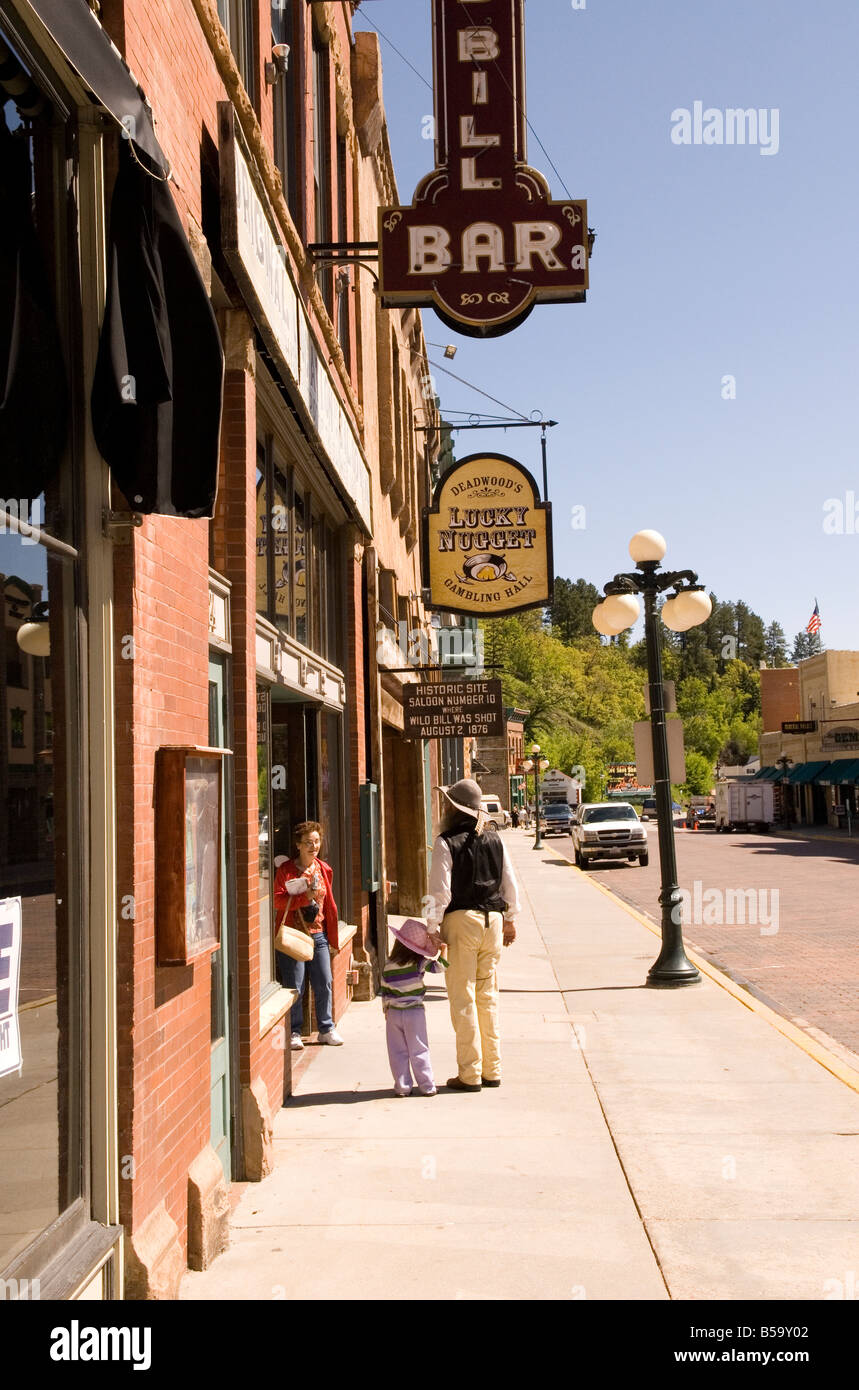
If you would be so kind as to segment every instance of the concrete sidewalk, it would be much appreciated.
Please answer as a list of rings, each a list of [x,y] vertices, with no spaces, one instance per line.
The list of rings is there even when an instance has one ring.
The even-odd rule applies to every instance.
[[[517,942],[503,953],[501,976],[504,1082],[500,1090],[399,1099],[392,1093],[380,1002],[353,1004],[343,1020],[344,1048],[321,1048],[275,1125],[276,1169],[270,1178],[245,1190],[233,1214],[232,1246],[208,1271],[184,1277],[183,1299],[746,1299],[831,1298],[859,1265],[859,1095],[712,979],[675,992],[645,989],[646,972],[658,952],[658,939],[620,903],[549,849],[537,853],[527,831],[504,833],[525,890]],[[444,989],[430,987],[427,1011],[437,1083],[455,1072],[452,1034]]]

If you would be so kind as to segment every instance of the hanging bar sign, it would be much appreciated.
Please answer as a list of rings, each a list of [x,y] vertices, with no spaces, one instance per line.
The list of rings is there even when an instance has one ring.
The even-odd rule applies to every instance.
[[[413,205],[379,210],[380,294],[383,307],[432,305],[447,325],[471,336],[498,336],[518,326],[538,301],[583,302],[588,282],[587,206],[584,200],[552,201],[546,179],[526,163],[523,0],[433,0],[436,168],[419,183]]]

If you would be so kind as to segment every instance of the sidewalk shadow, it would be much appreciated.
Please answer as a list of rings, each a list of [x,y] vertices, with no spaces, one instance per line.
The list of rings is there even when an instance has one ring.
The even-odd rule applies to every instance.
[[[644,984],[626,985],[618,985],[562,987],[552,991],[542,990],[514,989],[500,989],[499,994],[518,994],[527,993],[531,994],[562,995],[577,992],[597,992],[639,989],[646,988]]]
[[[351,1104],[393,1097],[393,1085],[382,1089],[351,1091],[338,1091],[311,1093],[288,1097],[283,1103],[283,1108],[300,1108],[325,1104]]]

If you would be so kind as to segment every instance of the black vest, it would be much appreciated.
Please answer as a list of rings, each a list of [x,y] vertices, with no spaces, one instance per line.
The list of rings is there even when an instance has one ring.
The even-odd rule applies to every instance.
[[[446,832],[442,836],[450,848],[452,860],[451,900],[446,910],[505,911],[506,903],[500,892],[503,867],[503,847],[495,828],[489,824],[481,836],[472,828]]]

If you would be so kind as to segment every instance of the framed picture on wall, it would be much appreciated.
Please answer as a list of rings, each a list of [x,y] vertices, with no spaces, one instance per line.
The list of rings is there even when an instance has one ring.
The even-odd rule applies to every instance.
[[[221,871],[223,758],[229,755],[227,750],[193,746],[165,746],[156,751],[156,926],[159,965],[188,964],[217,950],[220,944]]]

